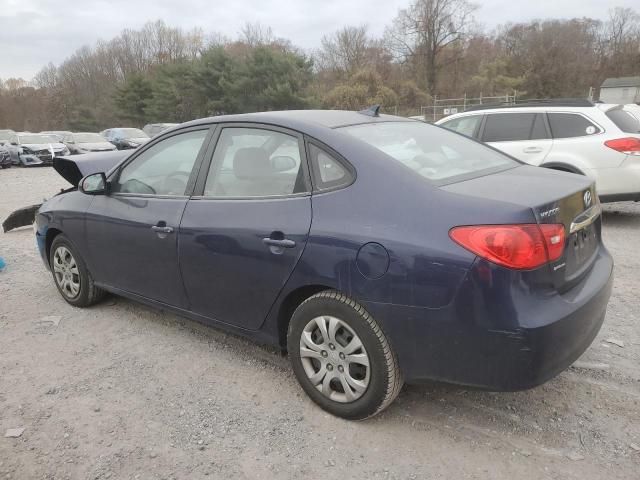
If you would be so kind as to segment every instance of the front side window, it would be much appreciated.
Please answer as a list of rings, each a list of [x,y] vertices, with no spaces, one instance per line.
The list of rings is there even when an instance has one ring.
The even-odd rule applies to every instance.
[[[568,113],[556,113],[550,112],[548,116],[550,126],[553,137],[557,139],[578,137],[592,135],[601,132],[600,128],[581,115]]]
[[[181,196],[186,194],[186,189],[193,167],[209,130],[199,130],[172,136],[154,145],[143,152],[121,170],[117,181],[112,183],[112,191],[122,193]]]
[[[205,185],[204,195],[212,197],[261,197],[290,195],[307,192],[306,176],[300,153],[300,143],[297,137],[279,132],[255,128],[243,128],[229,127],[223,129],[218,140]]]
[[[528,140],[532,138],[532,132],[533,132],[537,115],[534,113],[497,113],[488,115],[486,120],[482,139],[486,142],[499,142]]]
[[[474,137],[476,133],[482,118],[482,115],[475,115],[471,116],[466,116],[451,120],[442,124],[443,127],[469,137]]]
[[[437,183],[449,183],[515,167],[521,164],[509,157],[476,142],[441,128],[418,122],[379,122],[343,127],[341,130],[373,146],[422,176]]]

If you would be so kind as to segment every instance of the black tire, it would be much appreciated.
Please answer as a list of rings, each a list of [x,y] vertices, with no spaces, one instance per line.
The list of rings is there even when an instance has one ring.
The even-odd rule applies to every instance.
[[[293,370],[301,386],[313,401],[329,413],[350,420],[362,420],[378,414],[391,404],[400,391],[403,381],[396,356],[389,342],[378,324],[361,305],[339,292],[329,290],[315,294],[298,306],[291,319],[288,330],[287,341],[289,355]],[[368,358],[368,385],[359,398],[351,401],[335,401],[321,392],[321,386],[312,382],[301,357],[301,339],[306,327],[318,317],[334,317],[348,326],[361,342],[364,348],[363,352]],[[320,371],[319,362],[332,362],[323,351],[325,358],[311,359]],[[335,360],[335,351],[329,353]],[[332,375],[341,375],[336,371],[332,371]],[[321,349],[326,342],[319,345]]]
[[[63,234],[59,234],[53,240],[50,251],[49,261],[54,282],[58,290],[65,301],[74,306],[84,308],[92,305],[98,302],[105,296],[106,292],[98,287],[96,287],[84,261],[68,238]],[[57,252],[61,247],[67,250],[75,261],[77,268],[77,274],[70,274],[75,280],[76,276],[79,283],[79,290],[77,294],[73,295],[66,289],[62,288],[54,267],[54,258]]]

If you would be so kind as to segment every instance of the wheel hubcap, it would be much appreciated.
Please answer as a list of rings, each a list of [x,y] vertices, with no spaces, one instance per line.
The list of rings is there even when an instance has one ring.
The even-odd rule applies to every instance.
[[[71,252],[65,246],[60,246],[54,251],[53,264],[54,276],[57,284],[65,297],[71,299],[76,298],[80,291],[80,276],[77,264]]]
[[[328,316],[323,316],[312,319],[304,328],[300,341],[300,354],[303,367],[310,381],[323,395],[332,400],[343,403],[352,402],[361,397],[365,392],[368,386],[370,378],[370,364],[368,355],[360,339],[346,323],[336,317]]]

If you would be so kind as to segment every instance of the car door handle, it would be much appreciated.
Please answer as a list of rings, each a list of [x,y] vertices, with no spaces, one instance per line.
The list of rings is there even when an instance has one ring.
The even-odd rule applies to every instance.
[[[296,246],[296,242],[292,240],[288,239],[275,239],[267,237],[262,240],[265,245],[272,247],[289,248],[293,248]]]
[[[543,151],[542,148],[538,147],[526,147],[528,148],[524,148],[523,151],[525,153],[540,153]]]
[[[163,226],[153,225],[155,226],[151,226],[151,229],[156,232],[161,233],[167,234],[173,232],[173,227]]]

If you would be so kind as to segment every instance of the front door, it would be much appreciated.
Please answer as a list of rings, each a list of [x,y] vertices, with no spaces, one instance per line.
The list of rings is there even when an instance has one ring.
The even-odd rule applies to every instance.
[[[256,329],[260,327],[273,303],[294,269],[305,247],[311,222],[311,202],[307,168],[302,139],[299,135],[275,128],[259,127],[252,128],[227,126],[221,130],[209,170],[200,192],[201,196],[189,199],[180,227],[179,238],[179,254],[185,286],[192,310],[198,314],[247,329]]]
[[[110,178],[110,194],[102,196],[96,196],[86,215],[86,230],[90,268],[97,282],[170,305],[183,308],[187,307],[177,255],[177,238],[180,221],[197,174],[196,170],[205,150],[208,127],[201,129],[178,133],[151,145],[138,153]]]

